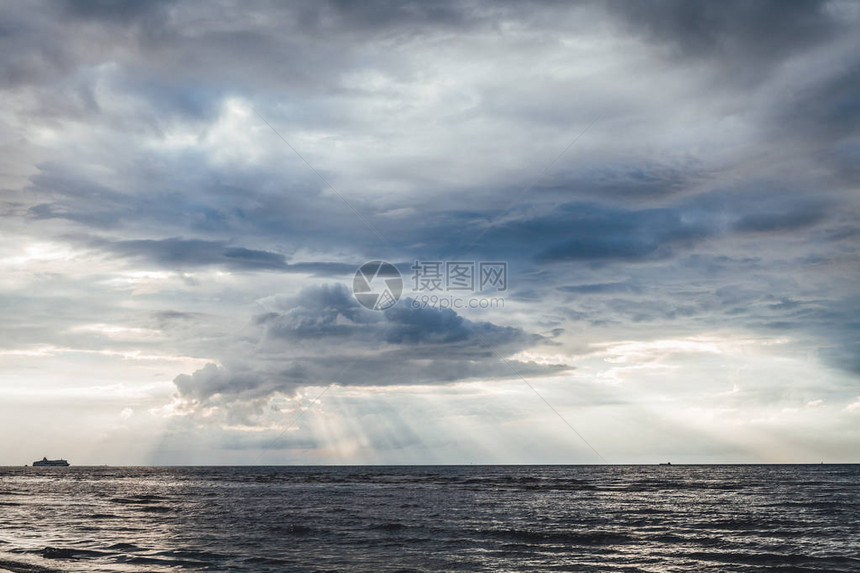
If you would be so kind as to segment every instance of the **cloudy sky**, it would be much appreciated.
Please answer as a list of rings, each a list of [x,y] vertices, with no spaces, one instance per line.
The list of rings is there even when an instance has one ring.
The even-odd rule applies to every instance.
[[[860,462],[860,6],[852,2],[441,2],[3,2],[0,6],[0,310],[0,464],[19,465],[44,456],[68,458],[73,464],[388,463]],[[508,264],[508,288],[490,308],[416,308],[410,266],[416,261],[494,261]],[[405,276],[403,298],[386,312],[364,309],[352,295],[354,271],[367,260],[395,263]]]

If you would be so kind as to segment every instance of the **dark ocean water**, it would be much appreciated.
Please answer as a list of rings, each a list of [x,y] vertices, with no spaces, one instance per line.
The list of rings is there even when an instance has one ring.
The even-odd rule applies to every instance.
[[[668,466],[264,467],[172,468],[0,468],[0,570],[27,571],[548,571],[860,571],[860,465],[821,465],[817,466]]]

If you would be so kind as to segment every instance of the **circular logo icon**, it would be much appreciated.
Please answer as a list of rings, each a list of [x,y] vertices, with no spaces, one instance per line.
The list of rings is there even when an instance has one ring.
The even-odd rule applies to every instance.
[[[403,281],[400,272],[391,264],[384,261],[377,260],[368,262],[359,267],[354,275],[353,290],[354,297],[361,305],[368,309],[382,311],[392,307],[400,298],[403,288]]]

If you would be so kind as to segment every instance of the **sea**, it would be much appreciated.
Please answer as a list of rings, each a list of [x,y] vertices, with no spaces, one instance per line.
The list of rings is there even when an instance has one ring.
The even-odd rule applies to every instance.
[[[860,572],[860,465],[470,466],[206,467],[0,467],[0,571],[28,572],[297,571],[613,571],[636,572],[711,571]]]

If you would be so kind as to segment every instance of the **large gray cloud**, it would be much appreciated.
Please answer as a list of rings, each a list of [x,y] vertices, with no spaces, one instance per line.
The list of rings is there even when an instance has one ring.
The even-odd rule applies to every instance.
[[[369,311],[360,306],[343,284],[335,284],[307,289],[295,297],[279,297],[270,302],[271,311],[257,316],[250,331],[237,341],[237,347],[222,351],[222,366],[210,364],[190,375],[179,375],[175,382],[182,398],[199,407],[218,404],[231,406],[237,402],[263,401],[276,393],[290,394],[300,387],[336,384],[347,386],[376,386],[449,383],[478,379],[506,379],[537,375],[552,375],[569,369],[563,365],[539,365],[534,363],[501,359],[526,349],[551,343],[541,336],[528,334],[521,329],[468,320],[449,309],[413,308],[409,299],[384,312]]]

